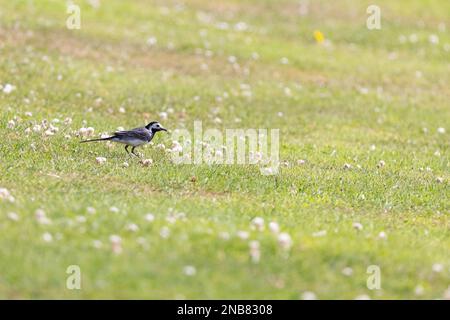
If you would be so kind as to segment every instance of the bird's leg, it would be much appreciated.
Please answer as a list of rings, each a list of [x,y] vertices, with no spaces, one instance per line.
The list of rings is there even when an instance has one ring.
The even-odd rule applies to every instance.
[[[129,145],[125,145],[125,149],[128,155],[129,154],[130,156],[130,153],[128,149]]]
[[[131,150],[131,153],[137,157],[141,157],[139,155],[134,152],[134,151],[136,147],[134,145]]]

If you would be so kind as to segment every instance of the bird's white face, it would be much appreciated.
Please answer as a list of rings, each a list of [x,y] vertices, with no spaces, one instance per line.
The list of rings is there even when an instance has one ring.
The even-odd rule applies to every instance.
[[[150,130],[154,132],[161,131],[167,131],[164,127],[163,128],[159,122],[157,122],[153,124],[150,128]]]

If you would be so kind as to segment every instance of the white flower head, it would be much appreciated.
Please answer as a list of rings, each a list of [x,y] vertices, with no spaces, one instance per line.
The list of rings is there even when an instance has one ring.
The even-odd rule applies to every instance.
[[[269,224],[269,229],[271,232],[276,234],[279,233],[280,229],[280,227],[278,223],[273,221],[272,220]]]
[[[7,215],[10,220],[14,221],[18,221],[19,219],[19,215],[17,213],[13,212],[9,212]]]
[[[39,223],[45,225],[51,224],[51,220],[47,217],[45,211],[41,209],[37,209],[35,212],[35,216],[38,222]]]
[[[196,273],[196,268],[194,266],[188,265],[183,268],[183,273],[188,276],[194,276]]]
[[[354,222],[353,224],[353,228],[359,231],[363,229],[363,225],[362,224],[358,222]]]
[[[387,239],[387,234],[383,231],[382,231],[378,234],[378,238],[383,240]]]
[[[345,267],[345,268],[341,270],[343,271],[341,271],[343,275],[348,276],[354,275],[353,274],[353,269],[350,267]]]
[[[289,250],[292,245],[292,241],[291,236],[287,233],[280,233],[278,236],[278,243],[282,249]]]
[[[153,222],[155,219],[154,215],[151,213],[149,213],[145,215],[145,220],[149,222]]]
[[[436,273],[440,273],[444,270],[444,266],[440,263],[435,263],[434,265],[433,263],[432,270],[432,271]]]
[[[251,222],[252,227],[259,231],[263,231],[264,229],[264,219],[260,217],[255,217]]]
[[[242,239],[243,240],[247,240],[249,237],[249,233],[246,231],[238,231],[237,234],[238,238]]]
[[[3,87],[3,93],[8,94],[12,93],[16,88],[16,87],[8,83]]]
[[[15,199],[11,194],[8,189],[4,188],[0,188],[0,200],[5,200],[10,202],[14,202],[15,200]]]
[[[49,233],[48,232],[44,233],[42,237],[45,242],[51,242],[53,240],[53,236]]]
[[[122,251],[122,240],[120,236],[116,235],[111,235],[109,239],[110,239],[111,244],[113,253],[118,254],[120,254]]]
[[[142,165],[148,167],[146,166],[150,166],[153,162],[153,160],[151,159],[143,159],[142,161]]]
[[[104,165],[102,164],[106,163],[107,159],[104,157],[96,157],[96,162],[101,165]]]
[[[131,232],[136,232],[140,229],[139,228],[136,224],[132,223],[128,223],[130,224],[127,224],[126,229]]]
[[[302,295],[302,299],[305,300],[316,300],[317,298],[316,294],[313,292],[309,291],[305,291]]]

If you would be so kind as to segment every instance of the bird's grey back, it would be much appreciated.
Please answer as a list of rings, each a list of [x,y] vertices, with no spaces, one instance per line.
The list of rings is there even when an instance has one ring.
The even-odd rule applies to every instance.
[[[153,137],[153,133],[145,128],[146,127],[138,127],[140,128],[135,128],[131,130],[115,132],[114,136],[119,138],[130,139],[137,139],[146,141],[150,142],[151,141]]]

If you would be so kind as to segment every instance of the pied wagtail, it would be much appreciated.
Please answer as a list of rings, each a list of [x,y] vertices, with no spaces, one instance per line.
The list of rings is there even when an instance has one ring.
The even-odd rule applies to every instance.
[[[128,147],[132,146],[131,153],[136,156],[138,156],[134,151],[136,147],[149,143],[153,138],[157,131],[168,131],[163,127],[161,126],[159,122],[153,121],[144,127],[135,128],[131,130],[123,131],[119,131],[115,132],[112,136],[104,138],[94,139],[81,141],[81,143],[89,142],[102,141],[111,141],[120,143],[125,144],[125,149],[128,154],[130,154]]]

